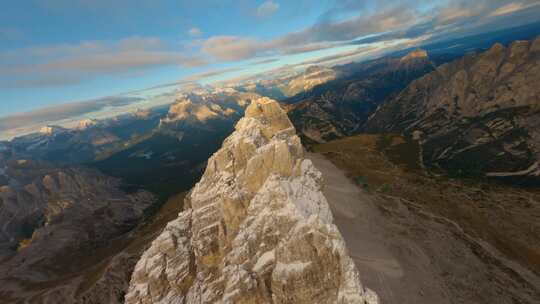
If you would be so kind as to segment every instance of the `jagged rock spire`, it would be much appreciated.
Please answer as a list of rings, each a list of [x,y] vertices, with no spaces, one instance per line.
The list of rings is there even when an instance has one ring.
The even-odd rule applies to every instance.
[[[321,191],[322,175],[304,155],[301,142],[286,114],[274,100],[262,98],[252,102],[236,126],[236,131],[224,141],[222,148],[210,158],[204,175],[188,197],[185,211],[172,221],[141,258],[134,272],[126,303],[304,303],[378,303],[377,296],[363,287],[353,261],[348,255],[344,241],[335,225],[327,202]]]

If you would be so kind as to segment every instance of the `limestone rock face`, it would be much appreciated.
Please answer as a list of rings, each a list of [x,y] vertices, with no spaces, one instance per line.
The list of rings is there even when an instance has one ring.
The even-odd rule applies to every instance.
[[[206,171],[187,199],[185,211],[169,224],[137,263],[126,299],[127,304],[161,303],[378,303],[377,295],[362,286],[357,269],[349,256],[341,234],[333,223],[333,218],[327,202],[321,191],[322,175],[309,160],[303,157],[303,148],[293,126],[277,102],[267,98],[256,99],[246,110],[245,115],[237,124],[235,132],[224,141],[222,148],[209,159]]]

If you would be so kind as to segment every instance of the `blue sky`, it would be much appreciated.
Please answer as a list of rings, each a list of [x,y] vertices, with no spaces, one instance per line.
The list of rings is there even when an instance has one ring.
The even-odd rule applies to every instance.
[[[72,102],[80,102],[170,83],[196,81],[204,83],[278,68],[284,64],[293,64],[342,53],[357,52],[361,55],[364,50],[350,44],[351,40],[383,33],[392,33],[386,41],[379,41],[373,46],[380,52],[386,47],[410,46],[445,35],[471,33],[484,25],[493,23],[500,27],[507,27],[534,21],[539,15],[539,0],[480,0],[472,1],[454,0],[418,1],[288,0],[229,1],[225,0],[21,0],[4,2],[0,11],[0,118]],[[520,14],[525,18],[511,19],[512,14]]]

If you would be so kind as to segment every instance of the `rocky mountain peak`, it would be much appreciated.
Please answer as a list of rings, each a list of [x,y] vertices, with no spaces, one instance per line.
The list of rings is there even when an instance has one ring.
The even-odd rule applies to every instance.
[[[401,58],[401,61],[407,61],[415,59],[421,59],[428,58],[428,52],[422,49],[417,49],[415,50],[408,53],[408,54]]]
[[[90,119],[86,119],[79,121],[79,122],[76,128],[76,129],[80,130],[84,130],[89,128],[90,127],[94,126],[97,124],[96,120]]]
[[[40,128],[39,133],[46,135],[50,135],[54,134],[58,132],[65,131],[66,129],[59,126],[48,126],[50,125]]]
[[[277,102],[267,98],[253,100],[231,135],[224,142],[222,148],[210,158],[204,175],[186,199],[185,210],[171,222],[137,263],[126,299],[126,303],[372,303],[378,303],[376,295],[362,286],[357,269],[348,254],[344,241],[335,225],[326,199],[322,193],[322,175],[303,154],[303,148],[292,124]]]
[[[258,94],[239,92],[233,89],[227,88],[219,88],[211,92],[203,92],[197,93],[181,94],[177,97],[176,102],[172,104],[166,117],[161,120],[160,125],[162,126],[179,124],[194,125],[205,125],[212,121],[235,120],[241,116],[245,108],[251,99],[258,98]]]
[[[183,96],[176,101],[170,108],[166,117],[161,120],[160,124],[164,125],[181,122],[191,124],[204,124],[211,120],[225,117],[235,112],[230,109],[224,110],[220,105],[210,102],[198,95],[192,95],[190,96]]]
[[[504,45],[503,45],[500,43],[494,43],[490,49],[486,52],[490,53],[494,53],[503,52],[505,49]]]

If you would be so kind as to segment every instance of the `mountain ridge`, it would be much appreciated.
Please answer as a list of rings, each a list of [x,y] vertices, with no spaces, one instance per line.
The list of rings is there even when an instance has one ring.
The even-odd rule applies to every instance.
[[[423,159],[428,165],[441,167],[459,175],[476,175],[496,177],[520,177],[536,179],[540,174],[535,165],[540,157],[540,135],[538,131],[540,90],[536,85],[540,71],[540,36],[532,41],[517,41],[506,47],[500,44],[494,44],[488,51],[478,54],[469,54],[458,60],[441,66],[431,73],[416,80],[397,96],[383,104],[369,119],[364,128],[369,132],[403,132],[419,140],[423,148]]]
[[[318,86],[309,91],[283,101],[287,106],[289,116],[305,142],[316,142],[320,143],[354,134],[358,132],[369,116],[386,98],[398,93],[413,80],[435,69],[435,64],[425,52],[419,51],[419,53],[411,53],[403,57],[385,57],[367,62],[357,63],[341,66],[336,68],[343,77]]]

